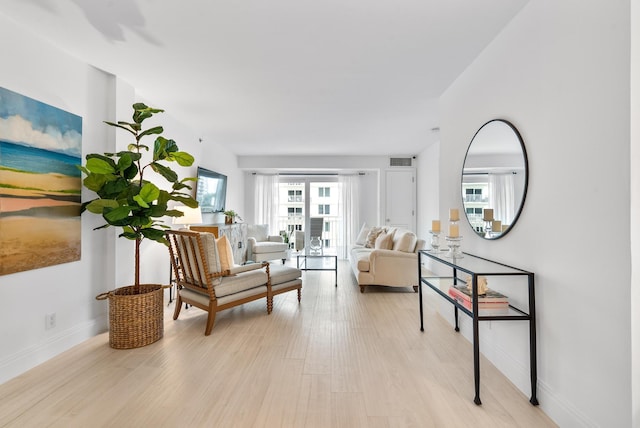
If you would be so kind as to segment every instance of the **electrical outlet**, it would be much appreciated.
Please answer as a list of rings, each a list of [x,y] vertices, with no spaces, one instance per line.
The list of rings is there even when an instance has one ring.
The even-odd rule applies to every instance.
[[[45,329],[50,330],[48,329],[52,329],[56,327],[56,316],[55,312],[50,314],[46,314],[45,317]]]

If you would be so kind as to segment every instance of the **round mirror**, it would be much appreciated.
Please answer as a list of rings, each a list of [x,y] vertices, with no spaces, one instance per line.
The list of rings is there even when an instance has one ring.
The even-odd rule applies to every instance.
[[[478,235],[486,239],[497,239],[507,234],[518,219],[526,197],[528,178],[528,165],[526,151],[521,136],[515,127],[508,121],[496,119],[486,123],[477,131],[468,147],[462,171],[462,195],[464,210],[471,226]]]

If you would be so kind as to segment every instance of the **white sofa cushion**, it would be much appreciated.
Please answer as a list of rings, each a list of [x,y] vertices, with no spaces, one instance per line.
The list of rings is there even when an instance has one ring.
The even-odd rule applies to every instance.
[[[253,254],[257,254],[274,253],[279,252],[286,251],[288,247],[288,244],[281,242],[263,241],[265,242],[260,242],[255,244],[253,248]]]

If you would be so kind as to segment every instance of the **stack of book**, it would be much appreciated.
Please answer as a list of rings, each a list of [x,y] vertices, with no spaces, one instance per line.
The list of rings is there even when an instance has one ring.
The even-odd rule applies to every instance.
[[[490,309],[499,310],[507,310],[509,306],[508,297],[494,290],[487,289],[486,294],[478,296],[478,310],[485,310]],[[449,290],[449,295],[457,302],[466,308],[472,311],[472,300],[471,291],[467,289],[466,285],[461,285],[459,286],[451,286]]]

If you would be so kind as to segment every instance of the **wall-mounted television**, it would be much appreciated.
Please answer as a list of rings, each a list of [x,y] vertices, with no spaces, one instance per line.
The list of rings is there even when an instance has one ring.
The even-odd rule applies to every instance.
[[[227,176],[204,168],[198,167],[197,169],[196,198],[203,213],[222,212],[225,210],[227,183]]]

